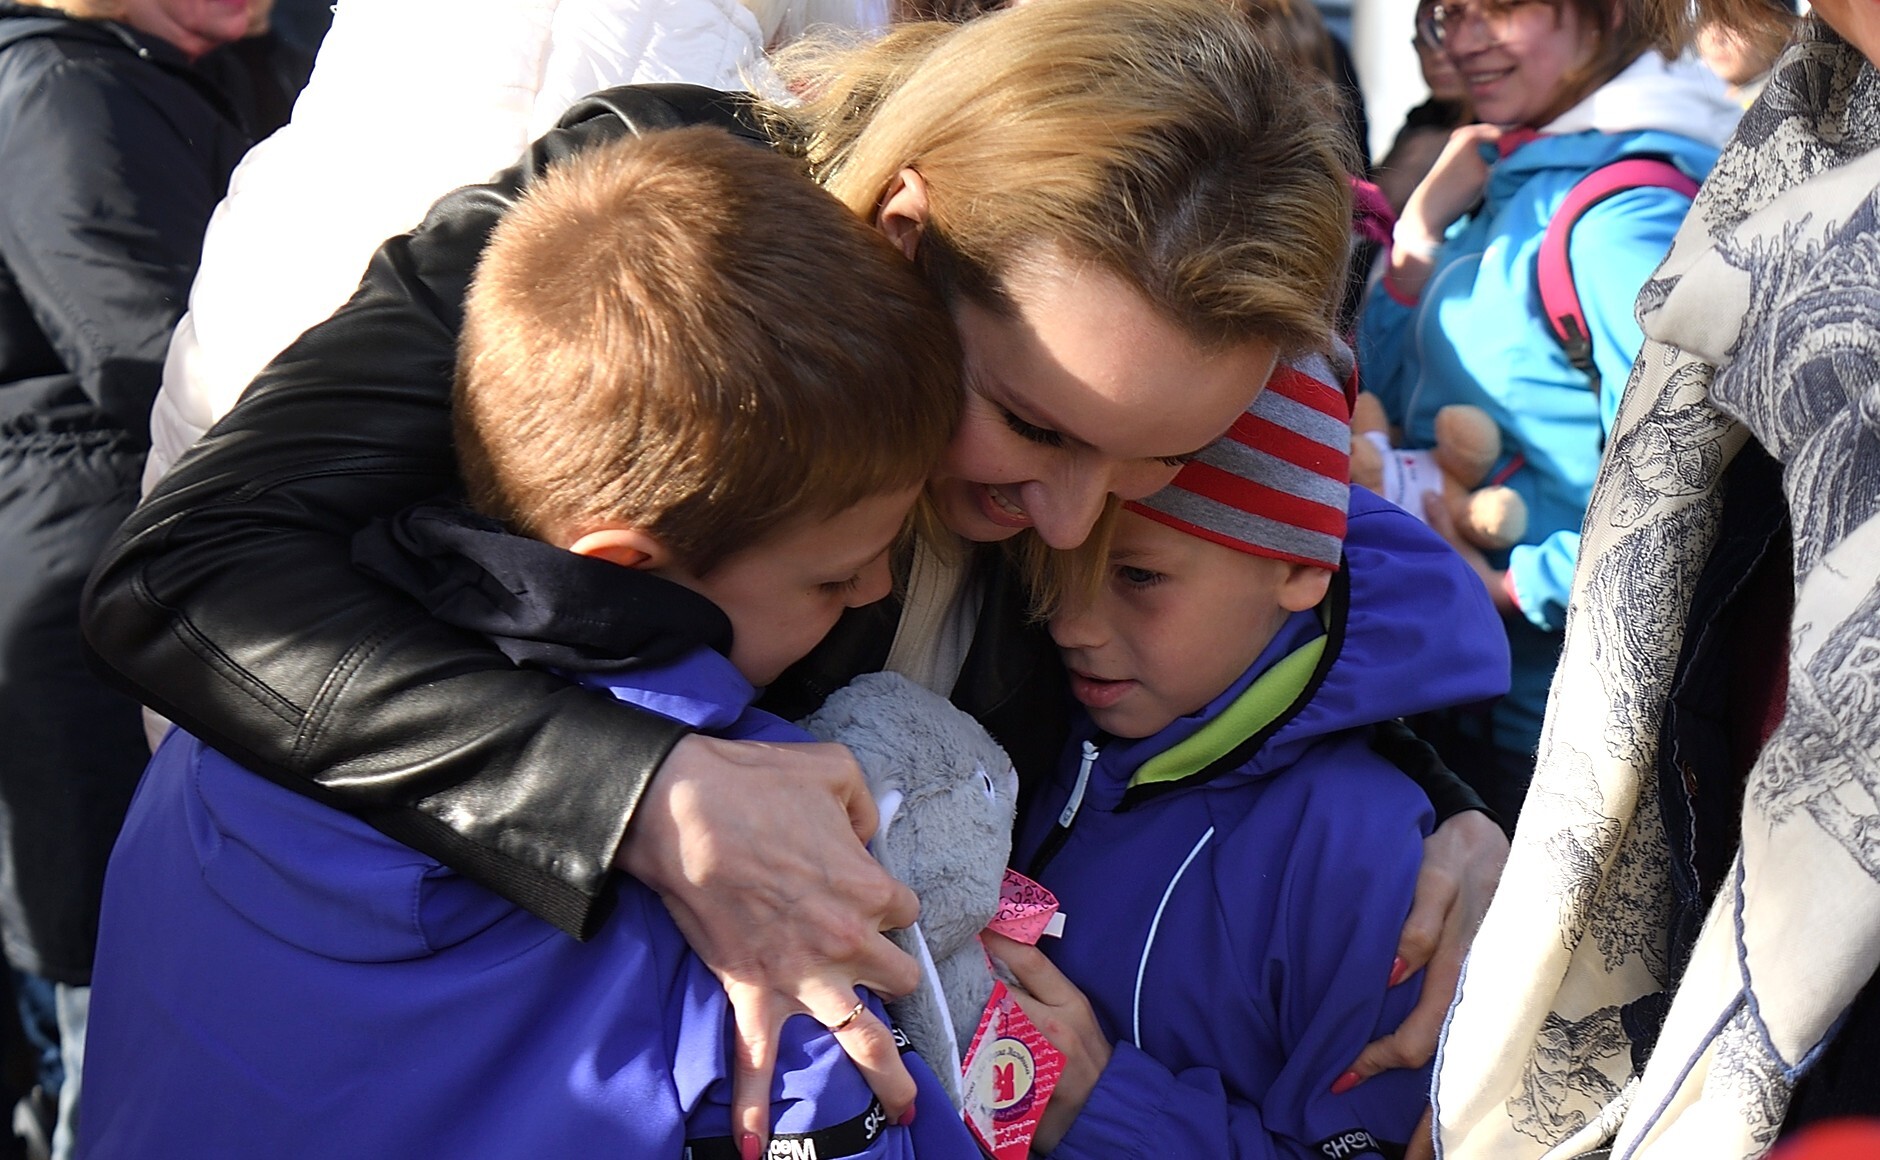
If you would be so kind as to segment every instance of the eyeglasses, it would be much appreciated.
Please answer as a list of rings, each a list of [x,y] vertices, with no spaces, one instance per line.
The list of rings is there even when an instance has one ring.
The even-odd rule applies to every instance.
[[[1492,39],[1498,39],[1504,30],[1508,18],[1516,8],[1549,1],[1543,0],[1461,0],[1449,2],[1438,2],[1418,9],[1416,20],[1416,33],[1419,41],[1429,48],[1441,48],[1467,24],[1478,21],[1483,32]]]

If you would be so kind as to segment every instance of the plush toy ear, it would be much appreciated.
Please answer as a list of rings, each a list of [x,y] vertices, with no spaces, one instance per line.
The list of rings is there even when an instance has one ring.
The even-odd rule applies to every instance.
[[[1464,404],[1453,404],[1440,409],[1434,419],[1435,453],[1438,464],[1466,488],[1474,488],[1480,485],[1500,458],[1502,450],[1501,433],[1493,418],[1482,408]]]

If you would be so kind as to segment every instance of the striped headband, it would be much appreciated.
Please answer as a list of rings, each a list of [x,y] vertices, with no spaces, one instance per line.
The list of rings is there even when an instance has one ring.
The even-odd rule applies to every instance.
[[[1125,503],[1126,508],[1176,529],[1243,552],[1336,570],[1340,564],[1349,496],[1350,404],[1330,359],[1315,355],[1278,367],[1262,392],[1226,434],[1180,470],[1171,484],[1144,500]]]

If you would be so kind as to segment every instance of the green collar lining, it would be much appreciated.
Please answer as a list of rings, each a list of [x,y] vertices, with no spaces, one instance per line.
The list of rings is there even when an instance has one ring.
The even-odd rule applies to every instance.
[[[1178,781],[1201,771],[1270,724],[1295,703],[1309,683],[1323,655],[1329,637],[1321,634],[1275,663],[1227,707],[1195,733],[1144,762],[1130,778],[1130,787]]]

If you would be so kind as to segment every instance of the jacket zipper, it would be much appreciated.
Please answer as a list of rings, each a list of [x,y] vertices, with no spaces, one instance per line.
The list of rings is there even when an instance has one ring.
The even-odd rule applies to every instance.
[[[1027,867],[1026,875],[1036,879],[1067,841],[1084,797],[1093,767],[1100,755],[1100,749],[1093,738],[1082,742],[1081,765],[1070,796],[1056,823]]]

